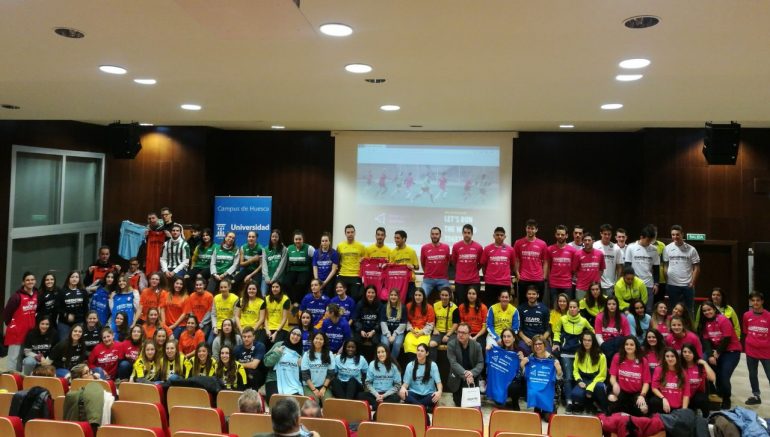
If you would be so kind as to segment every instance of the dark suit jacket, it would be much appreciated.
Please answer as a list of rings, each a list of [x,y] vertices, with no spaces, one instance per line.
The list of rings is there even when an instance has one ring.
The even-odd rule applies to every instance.
[[[462,347],[456,337],[449,341],[447,348],[447,355],[450,367],[450,372],[447,384],[447,390],[450,392],[455,392],[460,389],[462,383],[465,379],[464,374],[467,369],[472,372],[474,379],[476,379],[484,369],[484,361],[481,346],[477,341],[470,338],[468,344],[470,361],[473,367],[469,369],[462,368]]]

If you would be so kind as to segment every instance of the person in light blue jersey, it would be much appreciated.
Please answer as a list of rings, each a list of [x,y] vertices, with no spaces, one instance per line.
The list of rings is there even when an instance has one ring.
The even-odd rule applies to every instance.
[[[388,348],[381,344],[376,347],[375,359],[369,364],[365,381],[365,392],[360,393],[358,398],[361,400],[366,400],[375,412],[381,403],[385,402],[394,403],[400,403],[399,390],[402,383],[402,377],[398,364],[391,356]]]
[[[290,333],[287,341],[277,341],[265,355],[264,360],[265,366],[270,369],[266,378],[265,387],[266,398],[268,402],[273,394],[282,394],[301,395],[303,392],[303,387],[300,378],[300,366],[302,354],[302,334],[299,328],[294,328]]]
[[[312,343],[309,351],[303,354],[301,364],[301,378],[304,383],[304,396],[315,397],[323,406],[323,401],[333,396],[329,387],[336,374],[335,361],[333,355],[329,349],[329,340],[323,332],[318,332],[314,334]]]
[[[416,355],[416,359],[407,365],[404,373],[403,382],[399,394],[402,400],[410,404],[424,405],[426,413],[430,413],[441,398],[443,387],[437,365],[429,357],[429,349],[426,344],[421,343],[417,346]],[[425,415],[426,426],[430,425],[427,414]]]
[[[348,399],[353,400],[358,398],[363,389],[367,374],[368,364],[363,356],[358,354],[356,341],[349,339],[344,344],[342,353],[335,356],[335,364],[337,374],[331,385],[332,393],[335,398]]]

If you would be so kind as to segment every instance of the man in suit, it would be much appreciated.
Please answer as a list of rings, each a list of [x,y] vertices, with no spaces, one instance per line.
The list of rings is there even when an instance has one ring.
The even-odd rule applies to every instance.
[[[449,341],[447,348],[447,354],[450,367],[450,372],[447,387],[449,391],[453,393],[453,399],[456,406],[461,406],[462,387],[478,386],[478,378],[484,368],[484,361],[481,347],[479,343],[470,339],[470,326],[466,323],[460,323],[457,328],[456,332],[457,336]]]

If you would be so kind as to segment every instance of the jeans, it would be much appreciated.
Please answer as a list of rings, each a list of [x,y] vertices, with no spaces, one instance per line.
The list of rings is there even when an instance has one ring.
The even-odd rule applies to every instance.
[[[602,411],[607,411],[607,395],[605,383],[597,383],[594,388],[591,399],[587,401],[588,398],[586,389],[579,387],[576,383],[570,394],[570,399],[575,403],[585,405],[593,401],[597,402]]]
[[[391,344],[387,335],[382,334],[381,338],[381,342],[385,347],[390,348],[391,355],[395,361],[397,359],[401,351],[403,345],[405,334],[401,333],[396,335],[394,340],[392,344]]]
[[[133,371],[133,363],[127,360],[123,360],[119,362],[117,375],[118,379],[125,380],[129,379]]]
[[[562,353],[561,358],[562,372],[564,380],[564,388],[567,400],[572,400],[573,384],[575,383],[573,373],[573,366],[575,358],[575,354],[566,354]]]
[[[758,377],[758,364],[761,363],[769,382],[770,380],[770,359],[763,359],[753,358],[747,355],[746,356],[746,361],[749,374],[749,379],[752,392],[753,395],[759,397],[760,393]]]
[[[31,375],[32,371],[34,370],[35,366],[39,364],[35,357],[24,357],[22,363],[22,374],[25,376]]]
[[[669,307],[673,308],[678,302],[683,302],[688,311],[692,316],[694,308],[694,289],[689,287],[675,286],[667,284],[666,289],[669,299]]]
[[[467,290],[470,288],[474,288],[477,292],[477,297],[480,290],[480,283],[468,284],[463,284],[455,283],[454,301],[458,306],[463,303],[467,303]]]
[[[730,352],[724,352],[719,356],[715,370],[716,376],[717,387],[719,394],[723,399],[723,401],[729,401],[731,396],[732,387],[731,382],[732,375],[740,360],[741,352],[737,351],[732,351]]]
[[[653,288],[651,287],[647,287],[648,301],[647,299],[646,308],[646,313],[648,314],[652,314],[654,305],[654,301]]]
[[[19,345],[8,345],[7,365],[7,369],[13,371],[20,371],[21,369],[23,349],[23,345],[19,344]]]
[[[68,339],[70,331],[72,326],[69,324],[61,322],[57,322],[57,329],[59,337],[59,341],[62,342]]]
[[[174,338],[178,340],[183,331],[185,330],[186,326],[180,323],[177,327],[173,329],[172,333],[173,333]]]
[[[432,278],[427,278],[422,280],[422,287],[425,292],[425,297],[428,298],[433,290],[439,290],[444,287],[449,287],[450,283],[448,279]]]

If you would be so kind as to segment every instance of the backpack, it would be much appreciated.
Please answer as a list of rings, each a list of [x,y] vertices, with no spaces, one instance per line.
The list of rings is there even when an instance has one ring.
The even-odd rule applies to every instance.
[[[12,399],[9,415],[20,417],[23,423],[33,419],[53,419],[53,401],[48,390],[41,387],[34,387],[27,391],[22,391],[15,393]]]

